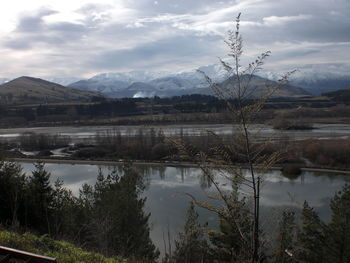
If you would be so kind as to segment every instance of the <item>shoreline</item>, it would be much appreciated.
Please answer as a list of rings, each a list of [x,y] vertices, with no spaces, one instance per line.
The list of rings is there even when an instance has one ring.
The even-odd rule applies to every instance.
[[[136,161],[124,160],[117,161],[99,160],[86,160],[64,159],[59,159],[37,158],[5,158],[5,160],[16,162],[20,162],[31,163],[39,162],[49,163],[79,165],[79,164],[84,165],[104,165],[109,166],[120,165],[124,163],[129,161],[138,166],[144,165],[153,166],[160,166],[181,167],[195,168],[198,166],[194,163],[188,162],[176,162],[172,161],[168,162],[160,162],[150,161],[152,162],[134,160]],[[338,174],[346,174],[350,175],[350,170],[343,170],[339,168],[332,168],[302,167],[301,170],[311,172],[326,172]],[[271,170],[281,170],[283,167],[271,167]]]

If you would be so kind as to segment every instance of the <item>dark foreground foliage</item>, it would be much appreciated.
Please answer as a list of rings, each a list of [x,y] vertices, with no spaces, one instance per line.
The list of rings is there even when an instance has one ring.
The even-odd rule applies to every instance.
[[[322,221],[312,207],[305,201],[299,216],[294,211],[289,209],[284,211],[279,219],[277,235],[273,238],[272,233],[264,233],[262,241],[263,245],[262,255],[259,262],[274,263],[331,263],[335,262],[340,263],[345,263],[350,262],[350,185],[345,185],[341,191],[337,192],[330,202],[331,214],[331,218],[330,222],[326,222]],[[198,216],[192,203],[188,210],[187,219],[183,231],[179,235],[175,243],[175,247],[174,251],[169,251],[162,263],[200,263],[204,262],[225,263],[237,263],[248,262],[247,257],[248,251],[245,242],[250,240],[242,240],[241,234],[248,236],[250,229],[247,219],[248,217],[245,199],[238,200],[236,195],[232,201],[239,203],[235,211],[235,223],[237,227],[232,227],[223,216],[218,218],[220,222],[218,230],[213,230],[198,223]]]

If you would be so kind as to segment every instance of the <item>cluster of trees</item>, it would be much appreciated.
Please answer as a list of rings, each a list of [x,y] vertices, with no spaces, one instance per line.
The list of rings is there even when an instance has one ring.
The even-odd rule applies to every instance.
[[[175,146],[166,141],[162,129],[157,130],[153,128],[147,129],[140,128],[135,134],[124,135],[122,136],[120,132],[116,130],[109,130],[109,131],[97,134],[95,138],[95,146],[84,147],[79,150],[73,155],[78,158],[103,158],[122,159],[155,160],[159,160],[168,157],[176,152]]]
[[[20,136],[18,140],[19,146],[21,149],[30,151],[33,150],[47,150],[56,149],[58,148],[65,147],[69,144],[71,140],[68,136],[58,135],[39,134],[31,133],[25,133]]]
[[[101,171],[94,186],[83,184],[78,197],[74,196],[71,191],[64,188],[62,181],[57,180],[53,186],[50,183],[50,175],[44,168],[43,163],[36,163],[36,168],[28,178],[24,175],[19,165],[11,162],[0,162],[0,199],[2,207],[0,211],[0,225],[19,231],[29,231],[39,234],[48,234],[51,238],[65,239],[81,246],[91,251],[97,252],[109,257],[118,256],[140,260],[144,262],[154,262],[157,258],[159,253],[150,239],[149,235],[150,229],[148,223],[150,214],[146,214],[143,209],[146,199],[139,196],[145,188],[141,177],[130,165],[125,165],[122,171],[113,171],[105,177]]]

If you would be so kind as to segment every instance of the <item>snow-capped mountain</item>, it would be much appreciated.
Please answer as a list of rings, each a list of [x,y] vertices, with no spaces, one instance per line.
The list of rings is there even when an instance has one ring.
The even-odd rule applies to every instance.
[[[208,84],[202,74],[195,70],[172,73],[168,72],[133,71],[129,72],[103,73],[86,80],[81,80],[69,85],[71,87],[100,92],[109,97],[150,96],[174,96],[178,95],[191,94],[208,88]],[[222,68],[217,65],[209,65],[198,69],[202,71],[214,80],[220,82],[226,79]]]
[[[135,71],[123,73],[106,73],[97,75],[87,80],[82,80],[69,85],[71,87],[100,92],[109,97],[119,98],[124,97],[149,97],[158,96],[162,97],[177,96],[192,94],[200,94],[213,95],[213,91],[209,87],[209,85],[201,72],[205,73],[209,77],[215,82],[225,85],[224,81],[229,77],[224,69],[219,65],[211,65],[199,68],[199,71],[195,70],[172,73],[163,72]],[[285,89],[280,91],[276,96],[285,96],[294,97],[307,96],[309,94],[300,88],[289,86]],[[262,94],[266,82],[272,83],[272,81],[256,76],[253,80],[255,87],[262,86],[259,90]]]
[[[350,74],[349,70],[350,64],[330,64],[321,64],[305,65],[304,67],[300,68],[293,74],[289,77],[290,84],[295,85],[301,87],[309,93],[317,96],[323,93],[329,92],[337,90],[344,89],[350,86]],[[261,76],[273,80],[277,80],[280,75],[270,72],[266,71],[259,74]]]

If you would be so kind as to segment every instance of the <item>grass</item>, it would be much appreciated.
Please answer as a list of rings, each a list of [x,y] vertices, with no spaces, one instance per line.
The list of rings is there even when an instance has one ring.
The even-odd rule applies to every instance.
[[[27,251],[33,253],[56,258],[58,263],[121,263],[128,262],[124,259],[118,258],[106,258],[100,254],[89,252],[77,247],[70,243],[64,241],[60,241],[54,240],[50,238],[46,235],[39,237],[34,235],[30,233],[19,234],[14,232],[6,231],[0,231],[0,245]]]

